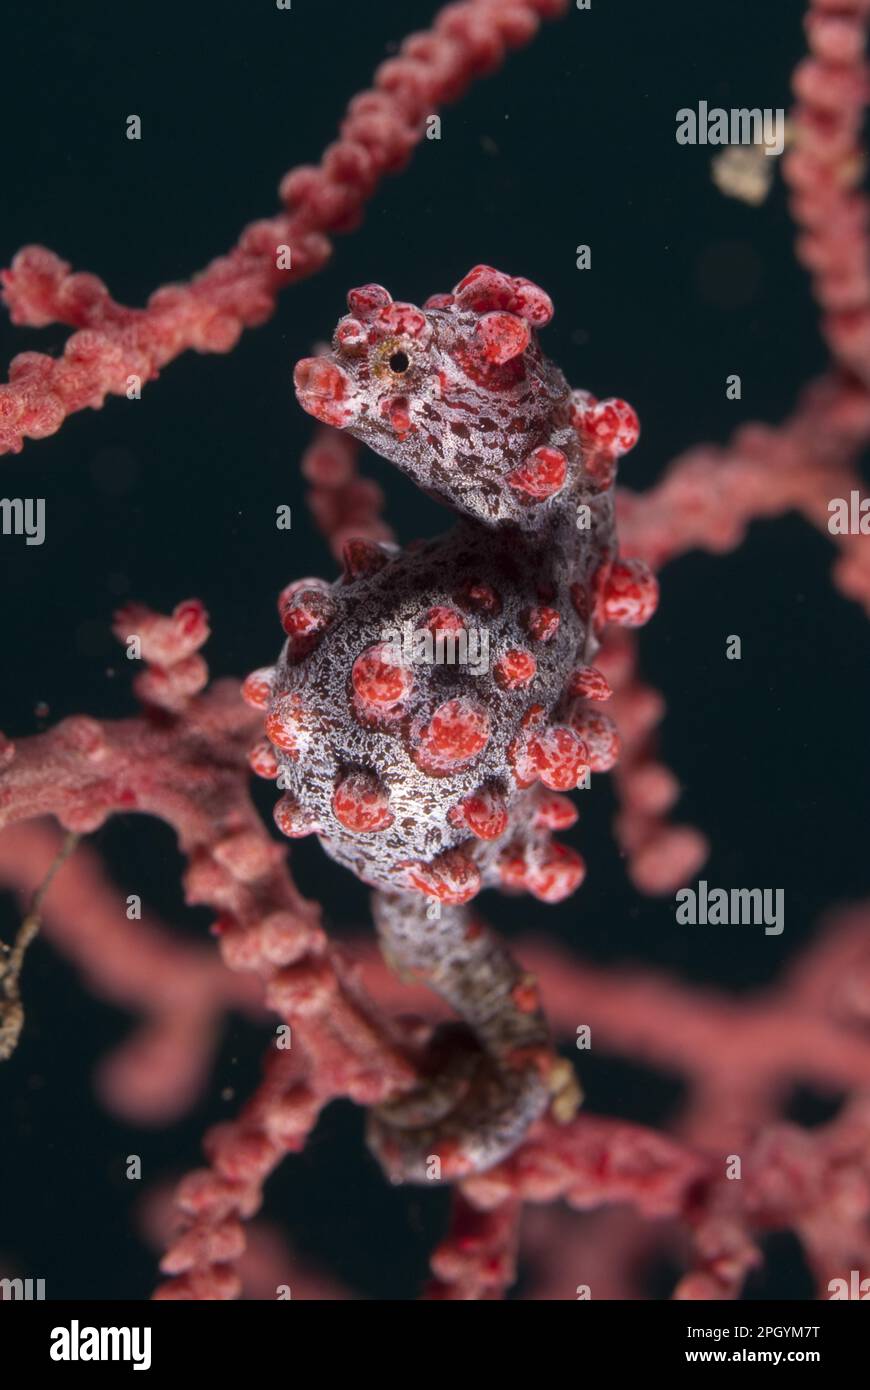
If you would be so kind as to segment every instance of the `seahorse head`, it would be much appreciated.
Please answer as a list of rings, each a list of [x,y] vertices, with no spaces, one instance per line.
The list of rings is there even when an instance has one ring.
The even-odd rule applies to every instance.
[[[329,353],[300,361],[295,370],[296,394],[303,408],[322,422],[349,431],[412,478],[424,490],[453,509],[490,526],[509,524],[535,530],[553,511],[567,506],[581,467],[580,442],[571,418],[572,395],[562,374],[540,351],[536,332],[552,318],[553,303],[537,285],[486,266],[477,266],[448,294],[434,295],[421,307],[394,300],[383,286],[369,284],[348,293],[349,313],[338,322]]]

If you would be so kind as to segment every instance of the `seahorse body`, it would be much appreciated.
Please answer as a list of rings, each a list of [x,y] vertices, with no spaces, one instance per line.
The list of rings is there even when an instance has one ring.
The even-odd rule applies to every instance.
[[[433,1151],[447,1177],[486,1167],[510,1150],[560,1082],[537,1001],[502,947],[472,919],[465,905],[485,886],[528,891],[547,902],[574,892],[586,872],[580,854],[552,837],[577,818],[566,792],[613,765],[618,752],[617,731],[599,707],[610,691],[592,664],[606,622],[645,622],[656,606],[655,582],[642,566],[617,559],[612,487],[616,461],[638,438],[637,419],[629,406],[570,389],[560,371],[542,355],[535,333],[553,316],[550,298],[528,281],[479,265],[448,295],[435,295],[422,308],[394,301],[380,285],[351,291],[329,355],[300,361],[295,376],[298,401],[319,421],[353,433],[460,516],[452,531],[403,550],[359,540],[346,544],[344,574],[335,583],[305,579],[284,591],[282,619],[288,638],[275,669],[250,677],[247,693],[268,706],[266,732],[276,752],[284,794],[276,809],[277,824],[289,836],[316,833],[327,853],[377,890],[374,912],[391,960],[422,975],[449,999],[473,1030],[476,1044],[448,1085],[444,1068],[423,1099],[395,1108],[375,1126],[372,1140],[394,1177],[430,1177]]]

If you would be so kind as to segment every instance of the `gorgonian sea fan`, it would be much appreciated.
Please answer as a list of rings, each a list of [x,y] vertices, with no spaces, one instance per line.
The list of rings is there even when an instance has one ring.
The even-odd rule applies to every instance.
[[[675,1297],[734,1297],[760,1259],[759,1235],[787,1226],[799,1233],[819,1287],[868,1253],[867,924],[861,908],[835,922],[777,990],[744,1004],[699,995],[660,978],[598,971],[529,940],[519,946],[520,968],[470,905],[483,886],[557,903],[582,883],[582,858],[556,838],[577,816],[569,791],[613,767],[620,810],[616,828],[633,882],[645,892],[667,892],[694,873],[706,850],[698,832],[666,822],[680,789],[654,748],[662,701],[639,677],[632,630],[654,613],[657,569],[694,547],[723,553],[738,546],[750,521],[795,509],[827,535],[828,499],[858,486],[855,459],[870,437],[870,278],[860,136],[867,90],[867,0],[810,0],[806,25],[812,56],[797,69],[791,143],[782,165],[833,364],[781,428],[745,427],[727,450],[695,449],[642,496],[615,487],[615,464],[637,441],[638,421],[626,403],[571,389],[538,343],[553,309],[544,289],[484,265],[419,308],[372,284],[352,292],[329,351],[297,365],[297,398],[322,426],[303,463],[313,515],[344,564],[339,580],[297,579],[278,598],[286,641],[277,661],[246,680],[211,683],[201,650],[209,631],[203,605],[192,599],[165,616],[131,603],[115,617],[118,638],[139,641],[138,714],[116,722],[79,716],[0,748],[0,876],[30,899],[59,849],[46,814],[78,837],[133,809],[172,826],[186,860],[185,900],[210,909],[221,956],[175,939],[152,920],[127,921],[91,850],[80,846],[30,912],[0,974],[0,1050],[12,1053],[23,1026],[21,959],[40,922],[101,995],[141,1012],[143,1025],[100,1073],[102,1097],[125,1117],[168,1122],[198,1095],[225,1009],[272,1010],[298,1043],[286,1053],[269,1046],[262,1081],[236,1118],[206,1135],[206,1164],[177,1188],[178,1228],[163,1259],[162,1298],[238,1297],[249,1221],[280,1158],[303,1147],[325,1104],[346,1096],[369,1110],[371,1144],[392,1180],[453,1182],[455,1223],[433,1257],[434,1297],[497,1297],[514,1279],[522,1205],[563,1199],[583,1211],[618,1203],[680,1223],[688,1253]],[[139,390],[183,351],[224,352],[272,313],[278,291],[325,265],[335,236],[352,230],[383,177],[405,166],[432,113],[571,6],[564,0],[471,0],[445,7],[428,32],[412,35],[351,106],[321,164],[293,169],[282,182],[279,214],[246,227],[236,246],[190,281],[157,289],[142,310],[116,304],[102,282],[41,247],[25,247],[2,274],[3,299],[16,325],[71,327],[62,355],[20,353],[0,391],[0,453],[55,433],[72,413]],[[684,1073],[690,1093],[679,1138],[580,1112],[574,1069],[553,1051],[541,997],[556,1035],[573,1037],[577,998],[603,1042]],[[250,769],[282,784],[275,818],[284,835],[316,834],[329,855],[371,887],[384,952],[401,983],[361,944],[362,970],[331,944],[249,797]],[[354,435],[457,515],[452,531],[399,549],[381,517],[377,491],[356,475]],[[840,1116],[811,1132],[780,1120],[786,1083],[806,1074],[847,1094]],[[602,1214],[597,1246],[606,1281],[633,1295],[633,1268],[651,1240]],[[834,578],[841,591],[870,608],[870,559],[861,535],[842,535]],[[463,639],[485,657],[474,664],[429,660],[433,642],[455,649]],[[447,999],[460,1021],[441,1023],[409,975]],[[745,1157],[742,1183],[724,1182],[721,1158],[738,1143]]]

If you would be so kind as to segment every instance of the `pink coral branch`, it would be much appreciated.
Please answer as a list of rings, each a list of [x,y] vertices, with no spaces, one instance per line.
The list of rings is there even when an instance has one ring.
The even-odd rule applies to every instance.
[[[634,635],[616,629],[607,633],[597,662],[615,694],[610,709],[620,733],[621,749],[613,774],[620,810],[615,823],[615,833],[628,862],[629,877],[638,890],[649,895],[669,893],[692,879],[708,855],[707,839],[693,827],[669,825],[668,815],[681,793],[676,777],[657,757],[655,731],[665,712],[664,698],[636,675],[637,653]]]
[[[320,425],[302,458],[301,472],[310,485],[306,500],[317,526],[328,542],[334,558],[341,560],[345,545],[354,539],[376,543],[394,541],[393,531],[381,516],[385,499],[382,491],[374,481],[360,477],[358,471],[359,445],[352,437],[328,426]]]
[[[792,85],[798,101],[792,114],[793,146],[784,159],[783,173],[790,192],[790,208],[800,231],[796,246],[797,257],[812,274],[814,294],[822,310],[821,327],[833,356],[870,386],[870,242],[868,238],[869,202],[859,190],[865,170],[861,134],[870,81],[865,55],[870,9],[866,0],[811,0],[804,22],[810,54],[795,70]]]
[[[565,13],[569,0],[469,0],[445,7],[430,30],[407,38],[398,54],[378,67],[373,88],[352,99],[338,136],[317,166],[298,166],[285,175],[279,189],[284,210],[275,217],[249,224],[234,248],[188,282],[155,290],[144,310],[117,305],[96,275],[70,272],[68,263],[39,246],[25,248],[2,275],[3,297],[15,324],[37,328],[57,321],[76,329],[58,360],[36,352],[21,353],[11,363],[9,384],[0,388],[0,453],[21,451],[24,439],[54,435],[68,415],[85,408],[101,408],[107,395],[120,395],[155,378],[161,369],[186,350],[228,352],[246,328],[259,326],[272,315],[279,290],[320,270],[331,253],[331,235],[353,230],[384,175],[402,170],[425,131],[425,117],[445,103],[457,100],[476,77],[498,68],[509,49],[530,42],[542,19]]]
[[[96,1079],[99,1094],[110,1110],[137,1123],[165,1124],[186,1111],[200,1095],[226,1011],[237,1009],[260,1016],[264,1012],[254,980],[229,973],[210,947],[184,944],[145,909],[140,919],[129,920],[124,896],[108,882],[98,855],[89,845],[80,845],[55,878],[42,904],[43,934],[79,971],[88,989],[97,997],[144,1016],[122,1048],[102,1063]],[[60,847],[61,837],[49,823],[34,820],[7,827],[0,837],[0,884],[15,891],[25,905],[42,883]]]
[[[740,428],[729,448],[698,446],[672,462],[659,482],[642,495],[623,488],[618,493],[619,528],[628,548],[656,570],[683,554],[697,548],[723,555],[739,547],[752,520],[773,519],[795,510],[837,545],[840,553],[831,576],[838,590],[870,611],[870,555],[862,534],[833,535],[829,528],[831,498],[847,498],[862,485],[855,463],[870,436],[870,395],[852,379],[827,376],[806,389],[793,415],[777,428],[754,423]]]
[[[412,1085],[417,1075],[396,1034],[381,1023],[324,939],[315,907],[299,896],[287,871],[284,853],[266,833],[249,797],[247,746],[260,721],[244,706],[232,681],[203,690],[208,671],[197,651],[209,631],[201,605],[187,602],[166,619],[138,606],[117,615],[116,632],[129,645],[138,640],[146,666],[135,685],[146,705],[142,715],[126,721],[66,720],[48,733],[5,746],[5,770],[0,781],[0,828],[50,813],[69,829],[94,830],[113,812],[136,810],[160,817],[174,828],[189,865],[184,878],[186,902],[207,905],[219,914],[216,925],[226,966],[259,977],[267,1005],[298,1033],[310,1067],[310,1082],[285,1087],[281,1141],[263,1127],[274,1123],[275,1071],[285,1080],[281,1057],[267,1068],[266,1090],[251,1103],[237,1130],[228,1129],[215,1139],[217,1171],[244,1169],[245,1181],[236,1189],[231,1211],[251,1214],[255,1178],[260,1186],[282,1152],[312,1123],[321,1104],[339,1094],[367,1105],[392,1097]],[[199,1206],[182,1248],[200,1253],[185,1272],[184,1289],[208,1287],[230,1229],[226,1194],[205,1209],[199,1187]],[[165,1049],[202,1036],[201,1019],[175,1014],[167,1029],[146,1036],[153,1062],[169,1060]],[[187,1215],[191,1217],[189,1185],[184,1188]],[[141,952],[139,969],[149,964],[146,950]],[[242,1252],[235,1234],[232,1251]],[[140,976],[139,990],[151,993]]]

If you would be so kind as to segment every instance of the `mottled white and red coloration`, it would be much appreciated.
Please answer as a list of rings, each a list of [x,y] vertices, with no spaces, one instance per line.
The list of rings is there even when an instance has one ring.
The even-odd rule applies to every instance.
[[[261,673],[249,692],[253,704],[268,704],[267,726],[285,791],[278,822],[318,834],[328,853],[374,887],[390,892],[419,892],[448,904],[464,904],[483,886],[522,886],[547,901],[556,901],[577,887],[584,871],[577,855],[556,850],[542,806],[616,760],[617,735],[598,705],[607,685],[591,670],[606,621],[635,625],[652,615],[657,586],[644,566],[617,559],[611,486],[615,460],[637,437],[637,418],[623,402],[596,403],[587,393],[571,391],[561,373],[541,352],[534,333],[553,316],[549,297],[529,282],[479,265],[448,295],[436,295],[420,310],[372,284],[349,293],[350,313],[337,324],[332,353],[300,362],[295,375],[298,400],[319,421],[349,430],[461,517],[453,531],[405,549],[363,540],[344,544],[345,573],[336,583],[307,579],[285,589],[280,602],[287,642],[273,674]],[[418,660],[394,636],[428,629],[467,633],[471,649],[487,652],[487,662]],[[486,800],[502,814],[485,822],[472,808]]]
[[[527,280],[478,265],[447,295],[435,295],[422,308],[395,300],[378,284],[351,291],[329,354],[299,362],[294,378],[300,404],[324,424],[346,430],[387,458],[460,518],[447,534],[407,547],[348,538],[340,580],[303,579],[284,590],[278,603],[287,640],[274,671],[255,672],[245,687],[250,703],[265,709],[272,756],[255,749],[251,764],[283,786],[275,821],[291,838],[315,832],[329,855],[378,891],[374,914],[392,960],[431,981],[469,1024],[500,1079],[488,1075],[486,1116],[435,1134],[416,1111],[414,1158],[377,1143],[382,1156],[400,1177],[419,1176],[427,1154],[436,1152],[454,1174],[487,1166],[509,1150],[560,1083],[540,1010],[503,948],[472,922],[464,907],[485,886],[530,893],[544,902],[558,902],[576,890],[586,873],[581,855],[552,836],[576,817],[563,795],[614,765],[620,747],[614,724],[600,708],[608,684],[592,665],[607,623],[638,626],[654,612],[658,585],[643,563],[618,559],[614,527],[613,484],[616,461],[638,438],[638,420],[629,406],[573,390],[536,341],[554,311],[547,294]],[[424,659],[399,634],[463,633],[468,646],[452,645],[453,661]]]

